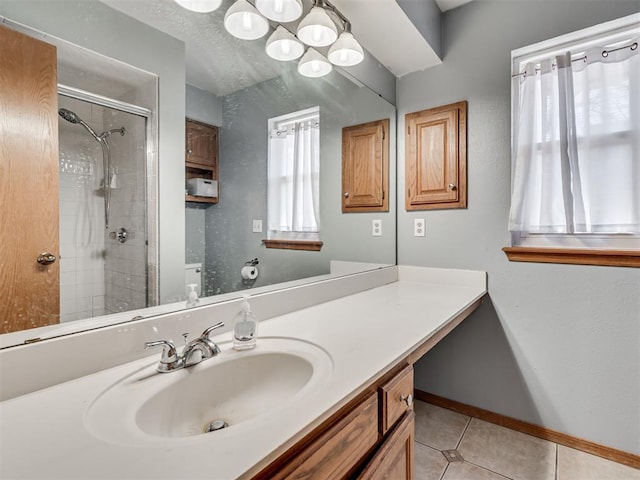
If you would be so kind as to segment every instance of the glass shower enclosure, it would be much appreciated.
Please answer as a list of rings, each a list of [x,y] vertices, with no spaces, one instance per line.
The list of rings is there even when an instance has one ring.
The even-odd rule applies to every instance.
[[[149,306],[147,234],[147,118],[142,115],[62,94],[59,97],[59,167],[60,243],[60,321],[64,322],[142,308]]]

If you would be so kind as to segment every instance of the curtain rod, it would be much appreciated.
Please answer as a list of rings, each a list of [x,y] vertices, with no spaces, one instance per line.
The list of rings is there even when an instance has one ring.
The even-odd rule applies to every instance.
[[[610,53],[628,48],[634,52],[638,47],[638,42],[633,42],[633,43],[615,48],[609,49],[610,50],[605,49],[601,52],[602,58],[607,58]],[[586,54],[582,56],[571,60],[571,63],[584,60],[588,59]],[[517,74],[512,74],[512,78],[520,77],[526,74],[526,72],[521,72]],[[541,68],[536,68],[534,72],[539,72]]]

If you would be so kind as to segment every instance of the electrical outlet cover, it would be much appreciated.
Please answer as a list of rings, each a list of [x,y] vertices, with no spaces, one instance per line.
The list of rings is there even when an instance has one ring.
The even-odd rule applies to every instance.
[[[382,236],[382,220],[380,219],[376,219],[372,220],[372,236]]]
[[[426,234],[425,229],[426,231],[425,224],[425,219],[414,219],[414,236],[419,237],[424,237]]]

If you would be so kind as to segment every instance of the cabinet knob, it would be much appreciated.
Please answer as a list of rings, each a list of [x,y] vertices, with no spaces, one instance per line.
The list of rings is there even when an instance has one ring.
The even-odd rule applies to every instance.
[[[190,155],[192,154],[192,150],[190,149],[186,152]]]
[[[451,183],[450,182],[448,186],[450,190],[455,191],[457,187],[456,186],[455,184]]]
[[[407,406],[410,407],[413,405],[413,395],[411,394],[407,395],[402,395],[400,396],[400,400],[406,402]]]
[[[47,252],[42,252],[37,258],[37,262],[42,265],[47,265],[51,264],[55,262],[57,258],[54,254]]]
[[[344,195],[345,198],[348,198],[349,197],[349,193],[347,192],[345,192]]]

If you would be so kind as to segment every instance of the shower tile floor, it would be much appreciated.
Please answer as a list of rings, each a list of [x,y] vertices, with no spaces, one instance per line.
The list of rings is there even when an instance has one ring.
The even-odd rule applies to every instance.
[[[414,480],[640,480],[640,470],[623,465],[564,446],[541,439],[420,401],[415,401],[414,406],[416,415],[415,436],[415,465]]]

